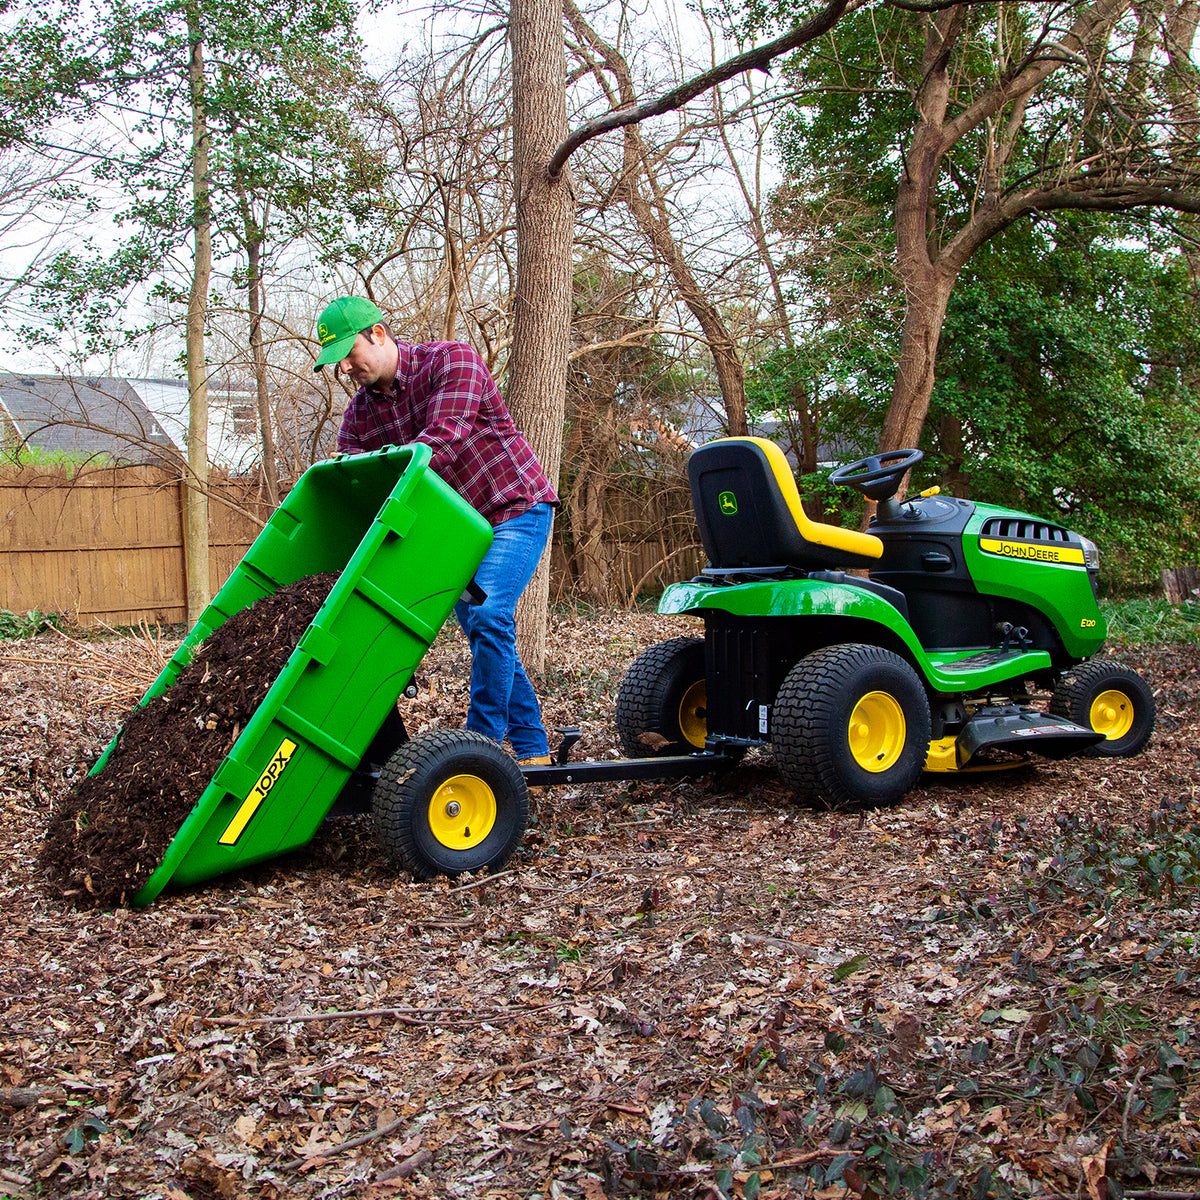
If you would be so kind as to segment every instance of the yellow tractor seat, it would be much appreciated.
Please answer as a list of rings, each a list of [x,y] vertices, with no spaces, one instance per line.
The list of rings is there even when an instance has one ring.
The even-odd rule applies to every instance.
[[[753,437],[731,437],[710,442],[696,449],[689,458],[688,473],[695,514],[711,569],[725,570],[799,569],[804,571],[866,567],[883,555],[883,541],[874,535],[817,521],[805,514],[789,463],[781,449],[769,440]]]

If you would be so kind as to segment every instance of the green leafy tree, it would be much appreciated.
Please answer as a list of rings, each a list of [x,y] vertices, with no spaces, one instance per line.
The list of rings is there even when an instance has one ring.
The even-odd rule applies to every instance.
[[[1198,11],[1188,3],[1095,0],[1074,5],[956,3],[926,12],[867,5],[841,21],[829,35],[794,56],[789,66],[797,91],[794,114],[783,143],[791,181],[786,203],[802,221],[806,240],[817,253],[807,277],[846,296],[880,268],[879,253],[885,250],[891,266],[877,293],[899,299],[902,314],[897,359],[880,440],[887,447],[918,443],[932,393],[938,342],[955,284],[973,255],[1001,230],[1051,211],[1200,211],[1200,162],[1195,135],[1198,70],[1194,58]],[[759,24],[792,17],[792,5],[750,7],[750,19]]]
[[[374,87],[355,66],[317,42],[298,58],[282,56],[271,73],[250,62],[237,71],[223,66],[220,105],[210,118],[214,125],[214,187],[227,202],[217,229],[240,260],[233,281],[245,291],[248,344],[262,440],[262,458],[269,502],[279,501],[268,387],[265,291],[274,256],[302,239],[317,240],[322,257],[334,255],[361,259],[386,221],[389,209],[383,202],[386,164],[383,154],[368,144],[351,105],[330,102],[332,97],[372,97]]]
[[[1059,519],[1090,534],[1101,546],[1105,578],[1115,587],[1156,579],[1161,565],[1194,557],[1200,545],[1200,486],[1195,467],[1195,448],[1200,442],[1200,332],[1195,325],[1196,287],[1180,255],[1130,245],[1129,229],[1108,219],[1067,216],[1044,228],[1013,230],[981,251],[953,296],[947,316],[926,436],[926,477],[948,483],[953,491]]]
[[[271,225],[280,225],[282,242],[319,208],[326,216],[322,233],[328,246],[356,210],[339,185],[358,184],[361,157],[347,150],[346,97],[352,81],[344,63],[354,60],[353,5],[346,0],[283,2],[249,7],[226,0],[122,0],[88,9],[71,0],[49,6],[27,2],[15,6],[16,25],[0,52],[7,84],[0,102],[0,131],[8,143],[46,151],[73,128],[104,118],[126,126],[128,138],[96,161],[95,178],[125,198],[114,219],[117,249],[105,252],[87,240],[77,252],[59,254],[30,284],[50,325],[42,339],[51,343],[63,324],[81,331],[85,351],[99,351],[146,332],[121,319],[131,291],[149,281],[165,305],[186,307],[186,359],[189,384],[189,615],[194,620],[207,601],[207,337],[213,260],[241,251],[251,360],[257,376],[268,491],[276,495],[261,328],[264,251]],[[169,266],[178,253],[189,262],[187,292]],[[338,216],[328,217],[335,196]]]
[[[188,71],[194,45],[203,46],[202,99],[215,252],[219,258],[241,251],[243,285],[250,248],[314,233],[326,257],[355,249],[377,219],[383,164],[370,153],[355,123],[356,101],[369,98],[373,87],[359,65],[353,0],[283,2],[249,7],[225,0],[121,0],[88,10],[71,0],[53,6],[17,0],[15,26],[0,51],[7,86],[0,96],[0,131],[7,144],[45,153],[101,117],[124,128],[124,139],[111,140],[106,153],[94,152],[94,179],[119,199],[107,213],[95,199],[84,213],[97,226],[111,216],[111,236],[89,238],[30,283],[41,284],[43,301],[54,318],[68,317],[85,332],[84,352],[109,351],[129,286],[154,279],[164,300],[181,301],[180,277],[170,270],[172,256],[191,241],[196,218],[190,180],[197,98],[188,91]]]

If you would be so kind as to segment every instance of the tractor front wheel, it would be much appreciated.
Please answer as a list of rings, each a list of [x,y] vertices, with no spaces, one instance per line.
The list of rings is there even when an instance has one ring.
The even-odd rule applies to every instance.
[[[518,764],[490,739],[474,732],[452,730],[427,733],[402,744],[388,759],[375,786],[372,807],[380,847],[387,858],[421,878],[497,868],[508,860],[522,840],[528,817],[528,791]]]
[[[777,695],[772,717],[772,744],[780,775],[802,798],[831,806],[892,803],[902,798],[920,778],[930,741],[931,721],[927,694],[914,669],[900,656],[879,647],[859,643],[822,648],[801,659],[788,673]]]
[[[616,704],[616,724],[624,753],[631,757],[652,757],[660,753],[684,753],[704,749],[707,735],[707,704],[704,641],[698,638],[679,637],[656,644],[643,651],[631,664],[621,684]]]
[[[1153,695],[1146,681],[1135,671],[1105,660],[1094,660],[1080,664],[1066,672],[1052,696],[1049,712],[1105,735],[1105,740],[1083,751],[1084,755],[1100,757],[1130,757],[1141,751],[1153,731],[1156,713]]]

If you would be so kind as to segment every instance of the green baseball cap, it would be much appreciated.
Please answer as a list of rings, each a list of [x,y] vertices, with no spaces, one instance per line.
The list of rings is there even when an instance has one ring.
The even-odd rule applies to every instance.
[[[321,349],[313,368],[315,372],[325,365],[341,361],[349,351],[359,333],[378,323],[386,323],[386,318],[382,311],[371,301],[355,296],[347,296],[335,300],[324,309],[318,321],[318,337]]]

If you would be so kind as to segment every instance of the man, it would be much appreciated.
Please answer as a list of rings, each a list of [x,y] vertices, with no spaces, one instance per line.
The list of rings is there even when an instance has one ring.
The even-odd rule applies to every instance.
[[[549,763],[549,749],[538,702],[516,650],[514,606],[536,569],[549,536],[553,507],[560,502],[530,446],[515,425],[484,362],[470,346],[453,341],[410,345],[394,337],[381,310],[368,300],[352,296],[337,299],[322,312],[317,326],[321,348],[314,371],[332,363],[358,387],[345,412],[338,437],[338,452],[353,454],[417,441],[432,447],[431,467],[493,526],[494,541],[475,576],[487,599],[479,606],[459,602],[454,609],[472,649],[471,695],[466,727],[502,742],[507,735],[516,757],[523,763]]]

